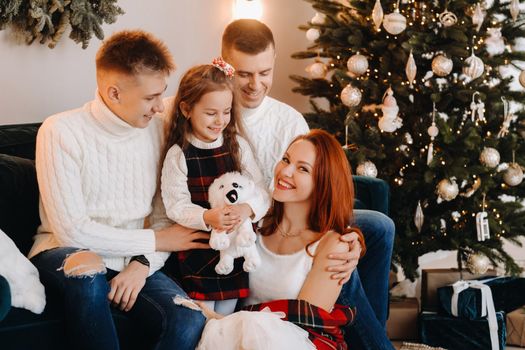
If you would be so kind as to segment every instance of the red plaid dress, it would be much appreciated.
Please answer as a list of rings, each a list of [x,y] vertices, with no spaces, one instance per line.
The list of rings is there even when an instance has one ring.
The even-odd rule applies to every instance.
[[[342,327],[352,323],[355,319],[356,313],[356,309],[336,304],[330,313],[303,300],[289,299],[282,299],[244,307],[243,309],[247,311],[260,311],[267,307],[273,312],[283,311],[286,316],[284,320],[291,322],[302,328],[308,332],[310,341],[320,350],[347,350],[347,345],[344,340]]]
[[[218,275],[215,271],[215,266],[219,261],[220,256],[219,251],[211,250],[196,249],[172,254],[166,263],[165,268],[166,273],[179,282],[190,297],[199,300],[220,300],[246,298],[249,294],[248,274],[242,269],[243,258],[235,259],[233,271],[227,275]],[[206,208],[210,208],[208,200],[208,190],[212,182],[218,177],[227,172],[235,171],[231,155],[224,145],[214,149],[200,149],[190,144],[184,152],[188,170],[187,181],[192,202]]]

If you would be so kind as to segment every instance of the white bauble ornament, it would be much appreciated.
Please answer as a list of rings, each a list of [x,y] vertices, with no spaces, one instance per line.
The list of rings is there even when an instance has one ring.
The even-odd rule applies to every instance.
[[[520,12],[520,7],[519,0],[511,0],[510,6],[509,7],[511,16],[514,22],[516,22],[517,19]]]
[[[433,123],[427,130],[428,135],[433,138],[434,138],[439,134],[439,130],[434,122]]]
[[[312,79],[321,79],[325,78],[326,75],[328,70],[327,66],[322,62],[316,62],[306,67],[306,71]]]
[[[503,178],[504,182],[509,186],[516,186],[520,184],[523,180],[523,178],[524,174],[522,169],[519,164],[515,163],[510,163],[508,169],[504,171]]]
[[[519,76],[519,81],[522,86],[525,87],[525,71],[522,71]]]
[[[436,190],[436,192],[441,199],[446,201],[450,201],[457,197],[457,196],[459,192],[459,188],[457,184],[454,180],[446,179],[442,179],[438,184]]]
[[[364,162],[359,164],[356,169],[356,174],[361,176],[376,177],[378,172],[376,167],[374,163],[370,161],[366,161]]]
[[[410,87],[412,88],[417,72],[417,66],[413,56],[412,51],[411,51],[405,68],[405,72],[407,76],[409,83]]]
[[[343,104],[349,107],[354,107],[358,105],[361,101],[362,97],[362,93],[359,89],[354,87],[350,84],[349,84],[342,90],[340,98]]]
[[[483,23],[485,17],[485,13],[482,11],[480,2],[479,4],[478,2],[474,11],[472,18],[473,25],[477,26],[476,27],[476,30],[479,31]]]
[[[386,31],[391,34],[394,35],[400,34],[402,32],[406,29],[406,18],[399,12],[398,8],[391,13],[385,16],[383,20],[383,25]]]
[[[310,22],[313,24],[318,25],[319,25],[323,24],[325,20],[325,16],[317,12],[316,13],[313,18],[312,18]]]
[[[380,0],[376,0],[372,13],[372,20],[377,31],[380,29],[381,24],[383,20],[384,13],[381,5]]]
[[[454,13],[447,11],[445,11],[439,15],[439,18],[441,25],[442,23],[444,27],[448,27],[452,26],[457,23],[457,17]]]
[[[505,43],[501,32],[501,28],[488,28],[486,32],[490,35],[485,41],[486,50],[489,54],[491,56],[502,54],[505,50]]]
[[[475,254],[470,254],[467,259],[467,263],[466,266],[469,271],[473,274],[483,274],[487,272],[491,265],[490,261],[485,255],[474,253]]]
[[[320,36],[320,32],[318,29],[314,28],[309,28],[306,33],[306,37],[309,41],[313,41],[317,40]]]
[[[453,61],[445,56],[441,55],[437,55],[432,61],[432,65],[431,63],[432,70],[437,76],[442,77],[446,76],[451,73],[451,72],[453,68]]]
[[[359,76],[367,72],[368,66],[368,61],[366,57],[358,53],[350,57],[347,62],[347,66],[348,70],[351,75]]]
[[[494,168],[499,165],[500,159],[500,155],[498,151],[494,148],[490,147],[485,147],[487,148],[484,148],[480,155],[480,162],[485,166],[489,168]]]
[[[478,78],[483,74],[484,70],[484,65],[483,61],[472,53],[470,57],[468,57],[465,61],[465,65],[463,68],[463,74],[464,74],[468,77],[473,80]]]

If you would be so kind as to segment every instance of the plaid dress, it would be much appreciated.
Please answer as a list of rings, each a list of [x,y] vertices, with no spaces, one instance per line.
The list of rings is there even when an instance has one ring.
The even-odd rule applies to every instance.
[[[283,311],[286,316],[282,319],[293,323],[302,328],[308,332],[310,341],[320,350],[345,350],[348,348],[343,336],[342,327],[352,323],[355,319],[356,313],[355,308],[352,308],[336,304],[330,313],[303,300],[289,299],[281,299],[244,307],[243,310],[250,311],[261,311],[267,307],[273,312]]]
[[[195,249],[174,253],[167,262],[165,270],[172,278],[176,279],[191,298],[199,300],[220,300],[246,298],[249,294],[248,274],[242,269],[244,258],[235,258],[233,271],[227,275],[220,275],[215,272],[215,265],[219,262],[220,252],[210,249]],[[187,183],[192,202],[205,208],[210,208],[208,200],[208,190],[213,181],[218,177],[227,172],[234,171],[234,165],[231,155],[224,145],[213,149],[200,149],[190,144],[184,152],[188,172],[187,177]]]

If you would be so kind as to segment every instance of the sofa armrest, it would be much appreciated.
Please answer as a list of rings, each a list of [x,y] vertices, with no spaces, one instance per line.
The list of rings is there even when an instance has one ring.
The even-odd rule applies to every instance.
[[[7,281],[4,277],[0,275],[0,321],[2,321],[8,313],[11,307],[11,294],[9,285]]]
[[[366,209],[378,211],[386,215],[389,215],[390,192],[388,183],[381,179],[365,176],[360,176],[355,175],[353,176],[355,195],[355,209]]]

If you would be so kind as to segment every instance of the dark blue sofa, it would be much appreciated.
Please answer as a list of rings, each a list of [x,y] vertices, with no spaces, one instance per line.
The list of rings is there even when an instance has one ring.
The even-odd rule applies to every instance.
[[[38,211],[38,190],[34,165],[35,137],[40,124],[0,125],[0,227],[15,243],[21,252],[26,255],[31,247],[33,235],[40,222]],[[59,350],[68,348],[64,341],[64,327],[60,302],[49,298],[44,312],[40,315],[34,314],[26,310],[11,307],[9,288],[6,280],[0,275],[0,349],[6,350],[35,349],[48,349]],[[389,203],[389,189],[387,183],[381,180],[362,176],[354,176],[356,195],[355,207],[376,210],[388,215]],[[150,344],[139,329],[134,329],[133,325],[124,313],[114,310],[114,317],[121,342],[121,349],[148,349]]]

